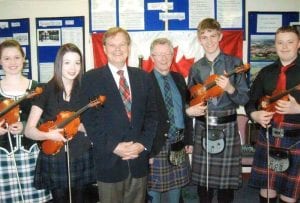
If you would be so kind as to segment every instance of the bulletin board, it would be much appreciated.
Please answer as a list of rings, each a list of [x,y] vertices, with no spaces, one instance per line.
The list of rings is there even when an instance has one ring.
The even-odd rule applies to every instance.
[[[57,52],[61,45],[68,43],[72,43],[78,46],[84,56],[84,16],[77,16],[75,17],[66,17],[44,18],[36,18],[37,54],[38,68],[38,75],[39,81],[43,83],[48,82],[52,78],[53,74],[54,63]]]
[[[276,31],[279,27],[291,25],[300,25],[299,12],[248,12],[248,21],[249,28],[248,35],[248,61],[251,65],[250,76],[250,81],[253,81],[260,69],[272,63],[277,60],[277,56],[275,48],[275,35]]]
[[[244,21],[245,7],[245,0],[171,0],[167,1],[163,0],[109,0],[105,1],[101,0],[89,0],[90,16],[90,32],[102,32],[111,27],[119,26],[129,31],[152,31],[175,30],[194,30],[202,19],[209,17],[217,19],[220,23],[223,29],[229,30],[232,29],[244,29],[245,25]]]
[[[32,76],[32,67],[31,60],[30,39],[30,23],[29,18],[23,18],[21,19],[1,19],[0,22],[0,43],[7,39],[13,39],[17,40],[20,44],[25,53],[25,64],[23,70],[23,75],[31,80]],[[0,71],[0,76],[1,78],[5,75],[2,69]]]

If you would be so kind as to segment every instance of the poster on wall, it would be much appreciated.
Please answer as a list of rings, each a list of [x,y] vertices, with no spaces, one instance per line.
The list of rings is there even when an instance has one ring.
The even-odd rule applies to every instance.
[[[174,0],[170,1],[152,0],[109,0],[105,1],[101,0],[89,0],[90,14],[90,32],[101,32],[106,30],[111,27],[119,26],[129,31],[142,31],[193,30],[197,28],[199,22],[205,18],[210,17],[218,20],[224,29],[244,29],[245,0]]]
[[[84,55],[84,16],[78,16],[76,17],[66,17],[44,18],[37,18],[36,21],[37,28],[36,29],[37,42],[38,70],[38,77],[40,82],[45,83],[49,81],[53,76],[54,63],[57,52],[61,45],[68,43],[72,43],[76,45],[81,51]]]
[[[248,60],[251,65],[250,76],[250,82],[254,80],[258,72],[264,67],[274,62],[278,57],[276,53],[275,44],[275,34],[278,28],[282,26],[295,25],[299,25],[300,26],[299,22],[300,12],[289,12],[249,12],[248,17],[248,23],[249,27],[248,36]]]
[[[30,25],[29,18],[24,18],[20,19],[1,19],[0,22],[0,43],[8,39],[13,39],[19,42],[25,54],[25,63],[23,69],[23,75],[26,77],[30,79],[32,78],[32,71],[30,41]],[[4,73],[0,65],[0,79],[2,79],[4,75]]]

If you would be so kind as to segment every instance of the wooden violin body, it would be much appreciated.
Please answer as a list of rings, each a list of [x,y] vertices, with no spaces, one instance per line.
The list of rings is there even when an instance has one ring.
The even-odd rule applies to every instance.
[[[44,132],[48,132],[53,129],[63,129],[63,135],[64,135],[66,139],[70,140],[77,134],[79,125],[80,125],[80,120],[79,115],[89,108],[92,107],[99,105],[97,104],[103,105],[104,101],[105,103],[106,97],[104,96],[99,96],[97,99],[92,101],[88,104],[77,111],[75,112],[64,111],[59,113],[56,118],[56,121],[49,121],[39,126],[39,130]],[[64,147],[64,141],[44,140],[40,146],[42,151],[46,154],[49,155],[53,155],[57,154],[60,150],[63,145]]]
[[[190,104],[190,106],[193,106],[202,102],[205,102],[212,98],[220,96],[223,92],[224,92],[222,88],[217,85],[216,84],[216,79],[220,76],[215,74],[209,76],[204,83],[203,85],[199,83],[193,86],[189,89],[191,97]],[[245,72],[249,70],[250,68],[250,64],[246,64],[239,67],[237,67],[225,75],[223,76],[229,77],[234,74]]]
[[[76,112],[72,112],[64,111],[58,114],[56,118],[56,121],[49,121],[40,125],[38,129],[44,132],[48,132],[52,129],[56,129],[63,121],[71,117]],[[42,149],[45,154],[55,154],[59,152],[61,148],[64,144],[62,141],[46,140],[44,141],[43,141],[41,145]],[[80,118],[77,117],[69,123],[64,126],[63,128],[64,132],[63,133],[68,140],[70,140],[77,134],[79,125],[80,125]]]
[[[279,100],[283,100],[287,101],[289,100],[288,95],[291,92],[295,90],[299,90],[300,88],[300,84],[290,89],[286,90],[274,90],[274,91],[271,96],[266,96],[262,97],[259,103],[259,108],[260,110],[264,110],[270,112],[275,112],[276,110],[275,105],[276,107],[276,102]]]
[[[19,112],[20,110],[19,105],[16,105],[10,110],[2,116],[0,118],[1,122],[3,120],[5,120],[5,124],[6,122],[9,126],[10,125],[14,123],[18,122],[19,118]],[[14,104],[15,101],[11,99],[4,99],[0,104],[0,109],[4,109]]]
[[[19,121],[19,112],[20,110],[19,105],[23,100],[31,98],[42,93],[43,89],[40,87],[36,87],[36,88],[34,91],[28,92],[22,97],[17,100],[7,99],[6,99],[1,102],[0,103],[0,121],[5,120],[5,124],[6,122],[9,126],[10,125]]]
[[[218,75],[210,75],[212,76],[208,77],[204,84],[197,84],[191,87],[189,90],[191,94],[191,98],[190,105],[193,106],[202,102],[205,102],[210,99],[221,95],[223,93],[223,89],[215,84],[215,80],[217,79]]]

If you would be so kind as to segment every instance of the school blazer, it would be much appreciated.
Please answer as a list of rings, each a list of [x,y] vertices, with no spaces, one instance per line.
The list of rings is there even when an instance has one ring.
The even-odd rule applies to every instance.
[[[127,179],[130,171],[132,177],[137,178],[146,176],[148,171],[148,161],[150,149],[151,149],[157,126],[157,107],[155,101],[153,82],[147,73],[137,68],[128,67],[128,71],[132,98],[132,116],[131,123],[127,117],[125,108],[117,86],[108,65],[104,67],[88,71],[83,77],[82,82],[81,95],[83,103],[88,103],[90,99],[93,99],[100,95],[106,96],[106,100],[103,105],[96,108],[89,108],[82,116],[82,121],[93,144],[93,155],[98,181],[114,183]],[[127,161],[122,160],[119,156],[115,155],[113,152],[118,143],[128,141],[139,142],[145,146],[145,150],[135,159]]]

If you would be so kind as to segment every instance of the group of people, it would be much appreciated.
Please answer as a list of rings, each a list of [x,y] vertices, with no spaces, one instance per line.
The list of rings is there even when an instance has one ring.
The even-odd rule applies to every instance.
[[[192,181],[197,187],[200,202],[211,202],[216,192],[218,202],[231,203],[234,199],[234,192],[242,186],[241,163],[241,144],[237,127],[236,110],[240,105],[245,106],[246,112],[251,120],[261,125],[261,129],[258,138],[249,184],[260,189],[260,202],[276,202],[278,196],[282,202],[297,202],[300,196],[300,94],[296,87],[300,81],[300,59],[299,55],[300,39],[298,30],[291,26],[278,28],[275,38],[275,45],[278,56],[278,60],[260,71],[249,90],[245,73],[227,74],[243,66],[242,60],[221,52],[219,43],[223,37],[220,25],[215,19],[207,18],[199,23],[197,31],[198,40],[205,52],[204,56],[191,67],[187,83],[182,75],[170,70],[174,55],[172,42],[166,38],[156,38],[150,46],[150,55],[155,67],[151,73],[127,65],[131,41],[127,31],[119,27],[110,28],[103,35],[103,47],[109,61],[105,66],[83,73],[83,59],[80,50],[73,44],[63,44],[57,54],[54,64],[54,76],[48,83],[42,86],[43,91],[29,99],[24,99],[30,90],[34,90],[39,84],[22,76],[24,53],[20,45],[14,40],[6,40],[0,44],[0,63],[5,74],[4,78],[0,81],[0,91],[2,104],[9,99],[16,102],[7,105],[21,110],[16,121],[10,122],[1,114],[0,141],[0,202],[85,202],[87,189],[90,184],[97,183],[100,203],[124,202],[125,203],[162,202],[162,195],[166,195],[170,203],[180,202],[181,188]],[[76,123],[74,135],[69,139],[65,128],[69,123],[63,126],[59,123],[67,119],[62,112],[76,112],[103,95],[105,100],[95,107],[86,108],[80,115],[80,122]],[[40,150],[37,144],[50,140],[62,146],[54,153],[49,155]],[[277,96],[272,110],[262,107],[261,99],[265,96]],[[208,96],[209,89],[218,88],[218,95]],[[40,124],[52,122],[47,130],[41,129]],[[285,91],[284,97],[278,97],[275,93]],[[213,79],[210,85],[196,86]],[[191,89],[199,87],[192,95]],[[204,96],[202,100],[198,100],[197,96]],[[191,165],[188,154],[192,154]]]

